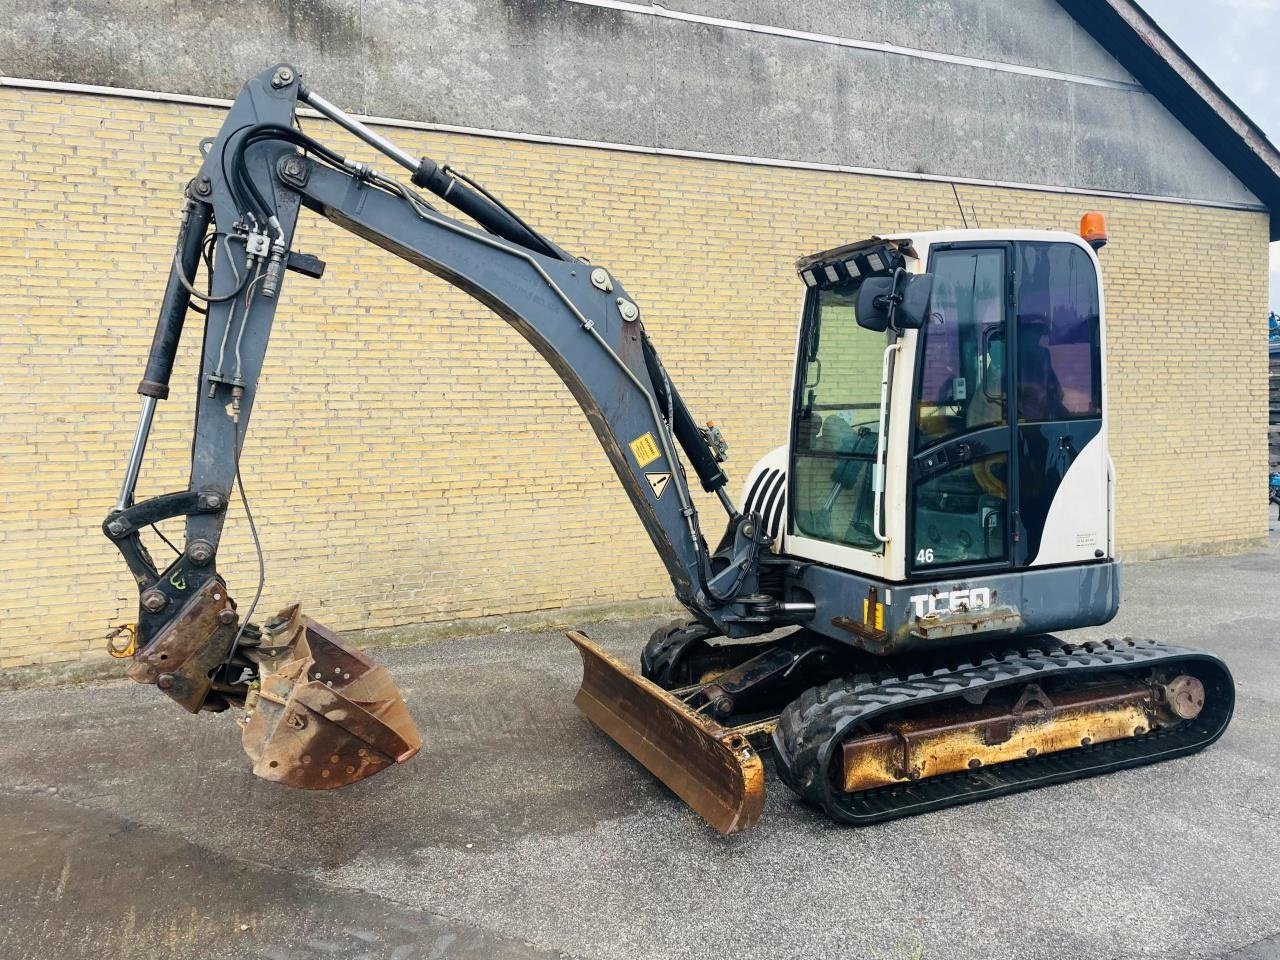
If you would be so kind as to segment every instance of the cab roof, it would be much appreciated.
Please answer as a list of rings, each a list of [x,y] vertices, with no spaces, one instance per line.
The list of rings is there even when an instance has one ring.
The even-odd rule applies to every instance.
[[[909,259],[918,259],[920,249],[944,243],[985,242],[1062,242],[1074,244],[1094,255],[1092,248],[1079,235],[1067,231],[1027,229],[972,229],[963,229],[918,231],[881,236],[877,235],[802,257],[796,263],[797,274],[812,266],[848,260],[856,255],[881,247],[895,249]]]

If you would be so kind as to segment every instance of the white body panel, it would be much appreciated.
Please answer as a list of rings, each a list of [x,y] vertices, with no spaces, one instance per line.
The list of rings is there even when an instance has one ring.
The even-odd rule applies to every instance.
[[[787,503],[788,449],[785,445],[775,448],[758,460],[748,474],[737,503],[738,509],[743,513],[754,512],[761,517],[763,527],[774,539],[773,550],[779,553],[788,553],[786,528]]]
[[[1030,567],[1098,560],[1096,550],[1110,551],[1109,514],[1109,465],[1104,446],[1104,436],[1099,435],[1089,442],[1076,458],[1065,475],[1047,514],[1038,551]]]

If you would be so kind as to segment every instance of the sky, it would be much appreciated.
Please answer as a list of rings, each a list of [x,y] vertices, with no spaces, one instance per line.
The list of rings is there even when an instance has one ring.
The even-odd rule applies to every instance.
[[[1227,95],[1267,134],[1273,144],[1280,144],[1280,0],[1138,0],[1141,6]],[[1270,245],[1271,280],[1270,297],[1271,309],[1280,312],[1280,242]]]

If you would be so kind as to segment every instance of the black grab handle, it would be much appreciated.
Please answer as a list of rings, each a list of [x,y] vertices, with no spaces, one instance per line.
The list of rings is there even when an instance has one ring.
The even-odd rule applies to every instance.
[[[195,277],[206,232],[212,213],[212,206],[196,200],[190,200],[181,226],[177,243],[178,256],[171,268],[144,374],[137,391],[142,396],[165,399],[169,396],[169,383],[184,322],[192,296],[178,278],[179,263],[188,282]]]

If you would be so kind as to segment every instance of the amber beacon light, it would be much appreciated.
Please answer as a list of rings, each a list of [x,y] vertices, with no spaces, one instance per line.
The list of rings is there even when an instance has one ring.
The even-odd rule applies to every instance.
[[[1080,223],[1080,236],[1096,251],[1101,249],[1108,241],[1108,236],[1106,222],[1104,214],[1098,211],[1087,211],[1082,217]]]

